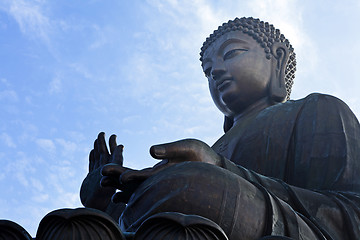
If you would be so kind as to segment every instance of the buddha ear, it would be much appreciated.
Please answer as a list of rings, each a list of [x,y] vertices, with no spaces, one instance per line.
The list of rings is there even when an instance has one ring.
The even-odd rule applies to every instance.
[[[286,99],[287,93],[285,85],[285,71],[287,64],[289,56],[289,51],[285,44],[286,43],[275,42],[272,46],[271,48],[273,60],[272,58],[272,73],[270,85],[270,92],[272,101],[276,102],[277,103],[282,102]]]

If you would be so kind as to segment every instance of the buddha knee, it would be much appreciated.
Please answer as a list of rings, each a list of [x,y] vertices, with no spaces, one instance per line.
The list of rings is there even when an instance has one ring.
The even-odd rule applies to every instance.
[[[204,163],[194,162],[187,162],[172,166],[165,170],[150,178],[141,184],[130,199],[126,208],[120,220],[121,227],[123,231],[135,231],[140,224],[149,217],[155,214],[163,212],[176,212],[202,216],[216,222],[221,222],[228,226],[232,224],[220,221],[220,219],[233,219],[234,212],[233,208],[236,204],[237,197],[240,193],[239,179],[240,177],[226,170],[216,166]]]

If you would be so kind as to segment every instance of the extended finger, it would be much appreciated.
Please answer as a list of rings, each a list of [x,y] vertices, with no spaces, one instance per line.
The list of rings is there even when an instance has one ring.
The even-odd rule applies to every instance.
[[[94,148],[89,154],[89,172],[91,172],[95,169],[95,165],[94,152]]]
[[[98,145],[98,140],[97,138],[94,142],[94,158],[95,162],[99,162],[100,160],[100,155]]]
[[[166,159],[164,158],[172,159],[176,159],[189,158],[193,155],[195,155],[196,148],[202,145],[200,143],[199,145],[200,140],[190,139],[185,139],[179,141],[163,144],[155,145],[150,148],[150,153],[153,158],[158,159]]]
[[[155,166],[157,167],[151,168],[146,168],[141,170],[133,171],[125,171],[120,177],[120,183],[125,185],[131,182],[141,182],[152,176],[156,174],[162,170],[170,166],[170,164],[164,164],[160,165]]]
[[[116,139],[117,136],[114,134],[112,135],[111,135],[109,139],[109,143],[110,153],[113,154],[115,149],[116,149],[117,146]]]
[[[117,164],[109,163],[111,164],[107,164],[102,167],[101,174],[104,176],[113,176],[118,178],[125,172],[130,170],[134,171],[132,169],[124,167],[118,164]]]
[[[100,157],[100,165],[102,166],[108,164],[110,159],[110,156],[105,154],[101,154]]]
[[[98,135],[98,139],[97,144],[98,142],[99,153],[101,154],[110,155],[107,148],[105,138],[105,134],[104,132],[100,132]]]
[[[123,150],[124,146],[123,145],[119,145],[115,147],[114,153],[113,151],[111,158],[112,156],[111,162],[116,164],[123,165]]]

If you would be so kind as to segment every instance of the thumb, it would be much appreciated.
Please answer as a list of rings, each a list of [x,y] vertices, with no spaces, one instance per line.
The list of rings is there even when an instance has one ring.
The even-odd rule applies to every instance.
[[[163,144],[155,145],[150,148],[150,153],[153,158],[158,159],[173,159],[186,158],[190,157],[195,154],[195,151],[200,142],[199,140],[191,139],[185,139],[183,140],[177,141],[169,143]]]

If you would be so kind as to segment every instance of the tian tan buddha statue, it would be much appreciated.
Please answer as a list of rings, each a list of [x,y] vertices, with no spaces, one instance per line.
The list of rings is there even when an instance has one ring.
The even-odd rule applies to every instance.
[[[136,170],[124,167],[122,155],[123,145],[117,145],[115,134],[109,138],[109,153],[106,145],[104,133],[100,133],[90,154],[90,170],[82,185],[81,199],[85,207],[100,209],[119,221],[121,231],[137,239],[229,239],[233,240],[264,239],[360,239],[360,129],[358,120],[346,104],[332,96],[316,93],[299,100],[289,100],[296,64],[294,49],[284,35],[270,24],[253,18],[237,18],[222,25],[207,38],[201,49],[201,65],[206,76],[213,101],[225,117],[224,129],[226,133],[211,147],[199,140],[187,139],[165,144],[152,146],[150,150],[151,156],[162,161],[151,168]],[[182,232],[173,226],[177,224],[183,226]]]

